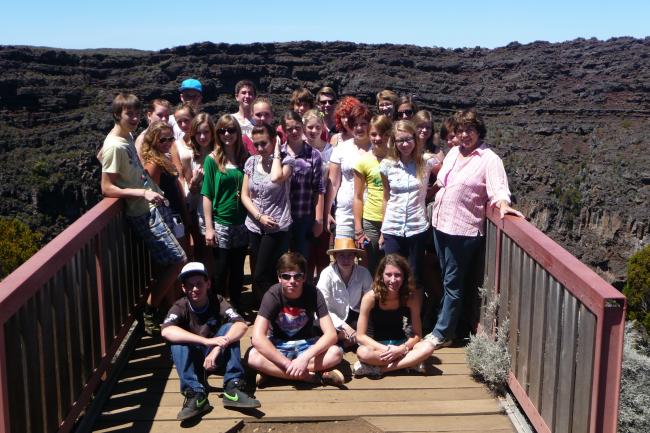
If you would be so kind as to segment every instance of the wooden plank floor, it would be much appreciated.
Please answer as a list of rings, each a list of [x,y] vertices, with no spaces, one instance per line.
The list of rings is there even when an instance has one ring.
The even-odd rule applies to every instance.
[[[221,376],[210,376],[209,383],[211,387],[209,398],[214,409],[200,420],[184,426],[198,432],[224,432],[237,431],[241,423],[278,421],[343,420],[363,417],[383,432],[511,432],[515,431],[499,404],[484,387],[470,378],[463,348],[445,348],[436,352],[427,363],[427,375],[399,374],[386,376],[379,380],[352,378],[350,367],[356,359],[354,353],[347,353],[340,367],[346,377],[345,389],[330,387],[295,386],[283,381],[272,381],[265,387],[254,392],[263,405],[259,410],[244,412],[223,409],[220,400]],[[144,336],[140,340],[127,367],[122,374],[92,431],[99,432],[171,432],[179,430],[179,422],[175,419],[183,401],[176,372],[173,368],[167,347],[161,339]],[[245,336],[242,340],[242,354],[249,344],[250,339]]]

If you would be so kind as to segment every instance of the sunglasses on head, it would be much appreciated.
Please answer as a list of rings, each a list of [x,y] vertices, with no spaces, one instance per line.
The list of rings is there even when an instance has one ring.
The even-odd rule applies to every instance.
[[[398,111],[398,115],[401,116],[405,116],[409,117],[413,115],[413,110],[409,109],[408,110]]]
[[[217,130],[219,134],[225,134],[226,132],[232,135],[233,133],[234,135],[237,131],[237,129],[233,127],[228,127],[230,128],[220,128]]]
[[[168,142],[172,142],[174,141],[174,137],[160,137],[158,141],[163,144]]]
[[[296,272],[294,273],[280,273],[279,276],[282,280],[289,281],[290,281],[292,277],[294,280],[302,280],[304,277],[304,273],[300,272]]]

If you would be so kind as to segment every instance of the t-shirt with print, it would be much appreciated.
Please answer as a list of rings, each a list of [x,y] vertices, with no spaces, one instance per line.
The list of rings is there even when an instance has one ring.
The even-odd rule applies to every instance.
[[[366,190],[364,195],[363,214],[363,219],[370,221],[382,221],[383,217],[382,211],[383,201],[383,185],[379,169],[380,163],[371,151],[365,155],[361,156],[357,161],[354,168],[366,182]]]
[[[140,189],[149,189],[162,195],[162,191],[149,176],[142,165],[136,151],[135,146],[132,140],[128,140],[113,134],[108,134],[104,141],[102,149],[102,172],[116,174],[118,175],[115,185],[123,189],[129,188]],[[130,197],[124,199],[126,216],[140,216],[148,213],[152,205],[143,197]]]
[[[327,307],[322,293],[309,283],[303,284],[303,291],[300,297],[296,299],[288,299],[283,295],[281,283],[277,283],[269,288],[262,300],[258,314],[267,319],[271,324],[272,337],[285,341],[307,339],[315,336],[313,328],[314,312],[319,319],[328,315]]]
[[[183,297],[175,302],[170,309],[161,327],[163,329],[169,326],[177,326],[191,333],[207,338],[215,336],[221,325],[227,323],[244,322],[244,320],[231,306],[223,297],[217,295],[210,298],[209,304],[199,311],[193,309],[187,297]]]

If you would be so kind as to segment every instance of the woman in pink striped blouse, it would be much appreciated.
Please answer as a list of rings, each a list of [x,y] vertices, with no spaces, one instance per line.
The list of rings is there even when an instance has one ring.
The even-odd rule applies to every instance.
[[[444,292],[436,325],[432,332],[426,338],[436,349],[451,345],[461,313],[466,279],[471,272],[483,244],[485,213],[486,206],[498,206],[502,219],[507,213],[522,217],[521,213],[510,206],[510,194],[507,177],[501,160],[483,140],[486,134],[486,126],[474,110],[462,110],[455,114],[454,119],[456,124],[454,132],[459,144],[451,149],[445,158],[436,180],[440,190],[436,193],[432,216],[432,225],[434,229],[434,240],[441,267]]]

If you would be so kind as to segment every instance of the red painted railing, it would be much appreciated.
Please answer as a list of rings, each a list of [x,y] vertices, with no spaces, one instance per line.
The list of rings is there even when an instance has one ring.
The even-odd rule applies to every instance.
[[[496,209],[488,209],[484,287],[487,289],[484,303],[497,294],[499,303],[497,324],[509,319],[509,350],[512,360],[509,384],[511,390],[538,432],[567,432],[616,433],[620,388],[620,382],[626,300],[624,296],[590,269],[528,222],[520,218],[510,217],[501,220]],[[482,322],[483,327],[491,327],[491,323]]]
[[[133,235],[124,220],[121,200],[105,198],[0,283],[0,390],[2,398],[0,408],[0,432],[68,432],[101,383],[111,369],[111,361],[134,319],[134,307],[144,298],[151,273],[149,256],[141,242]]]

